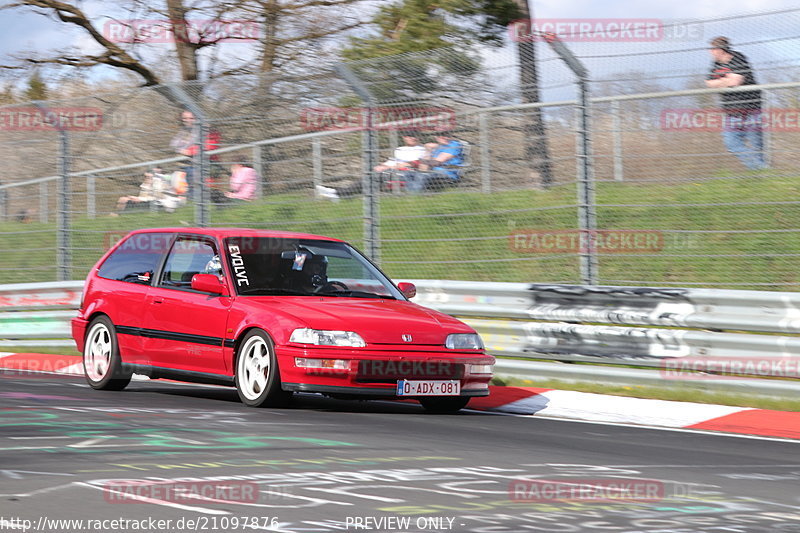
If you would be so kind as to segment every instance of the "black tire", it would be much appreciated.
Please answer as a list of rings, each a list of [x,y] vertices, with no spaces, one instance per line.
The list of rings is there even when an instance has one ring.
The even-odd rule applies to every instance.
[[[132,373],[122,371],[122,363],[115,328],[111,320],[107,316],[101,315],[92,320],[87,329],[83,354],[84,374],[87,382],[92,388],[100,390],[122,390],[131,382]]]
[[[253,407],[282,407],[287,405],[291,397],[291,392],[281,390],[281,384],[280,373],[272,339],[266,332],[260,329],[253,329],[241,341],[237,350],[235,370],[235,386],[241,401],[246,405]]]
[[[419,399],[420,404],[429,412],[442,414],[447,413],[455,413],[467,406],[470,400],[470,397],[428,397]]]

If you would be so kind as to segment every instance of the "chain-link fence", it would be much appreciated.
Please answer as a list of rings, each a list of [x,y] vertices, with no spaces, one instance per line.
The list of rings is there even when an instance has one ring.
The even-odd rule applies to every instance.
[[[20,126],[0,129],[0,150],[7,164],[0,188],[0,281],[11,282],[82,277],[104,248],[128,229],[147,226],[222,225],[305,231],[345,238],[375,257],[391,277],[787,289],[800,286],[800,262],[797,188],[800,122],[797,46],[800,9],[712,20],[658,22],[652,40],[608,38],[612,19],[593,20],[589,28],[567,24],[558,39],[588,71],[588,131],[582,131],[581,81],[554,47],[532,32],[499,50],[473,52],[448,49],[349,63],[336,69],[292,77],[237,77],[152,88],[130,88],[38,105],[71,116],[68,131]],[[759,130],[768,169],[750,170],[731,152],[730,132],[717,94],[728,90],[703,88],[710,69],[709,40],[719,35],[731,36],[733,48],[746,54],[760,84],[764,114]],[[231,174],[245,176],[237,162],[256,175],[253,193],[237,199]],[[19,121],[36,106],[29,104],[0,110]],[[396,147],[422,150],[423,164],[406,161]],[[456,165],[440,150],[453,142]],[[146,170],[161,184],[158,193],[145,180]],[[653,21],[626,21],[653,30]]]

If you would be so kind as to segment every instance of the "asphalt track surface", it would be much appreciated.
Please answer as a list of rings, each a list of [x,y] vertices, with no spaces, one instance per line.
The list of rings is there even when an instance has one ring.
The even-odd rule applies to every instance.
[[[242,405],[233,389],[155,381],[134,382],[123,392],[93,391],[78,377],[1,374],[0,379],[0,531],[270,531],[327,533],[344,531],[449,532],[800,532],[800,443],[685,431],[668,431],[466,411],[453,415],[427,414],[415,403],[339,401],[312,395],[298,397],[288,409],[252,409]]]

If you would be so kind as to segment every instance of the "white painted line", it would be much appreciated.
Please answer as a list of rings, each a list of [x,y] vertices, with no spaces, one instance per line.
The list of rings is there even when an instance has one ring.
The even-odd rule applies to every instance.
[[[230,512],[223,510],[205,508],[185,505],[147,497],[125,493],[118,491],[111,490],[105,487],[100,487],[89,483],[79,482],[74,484],[99,490],[107,494],[110,493],[122,495],[125,498],[132,498],[142,502],[170,507],[183,510],[215,515],[227,515],[231,514]]]

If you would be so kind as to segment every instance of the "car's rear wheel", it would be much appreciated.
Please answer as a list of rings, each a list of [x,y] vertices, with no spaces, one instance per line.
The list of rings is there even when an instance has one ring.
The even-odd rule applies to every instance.
[[[254,329],[247,334],[241,341],[237,354],[235,381],[237,392],[242,402],[249,406],[256,407],[276,407],[286,405],[292,393],[281,390],[280,373],[272,339],[264,330]]]
[[[435,413],[453,413],[458,411],[467,406],[470,400],[470,397],[429,397],[425,398],[420,398],[419,402],[427,411]]]
[[[102,390],[123,390],[131,380],[131,373],[123,372],[115,329],[110,319],[106,316],[99,316],[92,321],[88,328],[83,353],[83,362],[86,381],[92,388]]]

